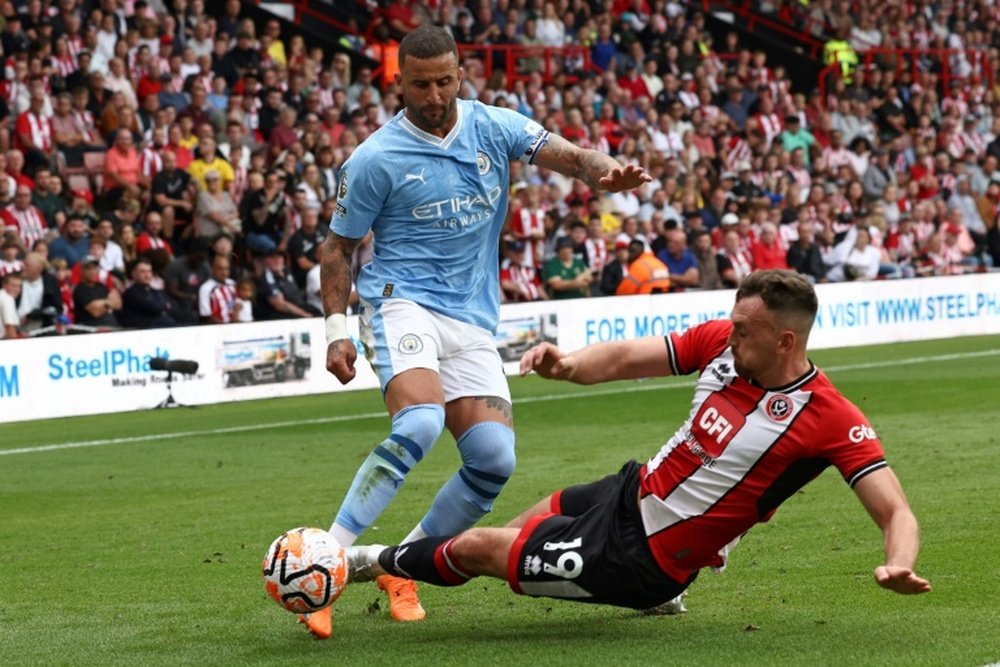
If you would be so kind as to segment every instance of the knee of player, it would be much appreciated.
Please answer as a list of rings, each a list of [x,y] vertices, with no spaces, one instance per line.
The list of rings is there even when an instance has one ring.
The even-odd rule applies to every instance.
[[[505,425],[495,422],[484,422],[474,426],[461,436],[458,442],[464,465],[476,472],[480,473],[490,482],[503,485],[514,472],[516,465],[515,438],[513,430]]]
[[[423,457],[433,446],[444,429],[444,408],[437,404],[420,404],[407,407],[397,413],[392,420],[392,432],[389,438],[397,447],[402,448],[413,463],[419,462]]]

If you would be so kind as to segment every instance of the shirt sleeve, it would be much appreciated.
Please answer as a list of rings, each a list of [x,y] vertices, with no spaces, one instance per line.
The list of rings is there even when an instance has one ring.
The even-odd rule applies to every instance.
[[[674,375],[686,375],[696,371],[702,371],[709,363],[726,349],[732,324],[729,320],[713,320],[688,329],[683,335],[675,332],[666,336],[670,366]]]
[[[872,472],[888,466],[880,439],[863,413],[852,402],[838,393],[824,397],[816,396],[816,411],[823,416],[821,447],[823,457],[830,461],[838,470],[846,482],[853,488],[859,481]]]
[[[496,130],[499,132],[510,159],[520,159],[529,163],[533,161],[539,150],[548,142],[549,134],[540,124],[513,110],[497,107],[483,106]]]
[[[331,227],[336,234],[348,238],[361,239],[371,228],[383,207],[385,199],[391,189],[391,181],[382,178],[382,169],[366,158],[374,152],[358,149],[343,165],[338,176],[335,207]]]

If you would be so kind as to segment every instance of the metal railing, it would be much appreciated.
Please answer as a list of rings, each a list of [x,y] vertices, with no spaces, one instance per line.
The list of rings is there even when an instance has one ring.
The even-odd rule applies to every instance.
[[[762,28],[771,32],[780,37],[789,39],[802,47],[804,53],[813,58],[820,58],[825,43],[799,28],[785,24],[753,10],[753,3],[749,1],[738,3],[725,0],[702,0],[702,9],[707,13],[714,9],[729,12],[741,18],[745,23],[742,27],[751,32],[758,28]]]
[[[932,71],[937,75],[942,93],[949,91],[952,81],[960,81],[964,84],[982,84],[988,89],[993,88],[996,80],[996,67],[990,60],[990,54],[984,49],[905,49],[877,48],[858,53],[857,70],[866,71],[877,69],[894,72],[897,79],[905,72],[909,72],[912,82],[918,82],[923,72]],[[831,84],[841,77],[841,67],[835,63],[829,65],[820,72],[818,84],[821,100],[826,104]]]

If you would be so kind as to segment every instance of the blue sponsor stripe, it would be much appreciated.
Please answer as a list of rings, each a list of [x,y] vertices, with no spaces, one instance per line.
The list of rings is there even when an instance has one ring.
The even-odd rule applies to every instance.
[[[381,445],[379,445],[375,448],[374,453],[388,462],[400,471],[404,475],[409,472],[410,468],[403,463],[400,459],[386,449]]]
[[[414,441],[402,435],[395,433],[391,433],[388,438],[404,447],[414,460],[414,461],[418,463],[422,460],[424,453],[421,447]]]
[[[499,494],[499,492],[491,492],[484,489],[480,486],[472,481],[465,471],[464,467],[459,470],[459,474],[461,478],[469,488],[482,497],[488,499],[495,499]]]
[[[469,466],[464,466],[463,469],[477,478],[486,482],[502,485],[506,483],[510,477],[493,474],[478,470]]]

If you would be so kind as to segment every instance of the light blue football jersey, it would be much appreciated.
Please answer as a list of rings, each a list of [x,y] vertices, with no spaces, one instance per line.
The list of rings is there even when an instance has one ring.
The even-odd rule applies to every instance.
[[[498,241],[507,211],[509,186],[509,160],[520,159],[530,162],[548,139],[548,133],[541,125],[514,111],[458,99],[456,125],[443,139],[422,131],[400,113],[361,144],[341,168],[337,190],[337,205],[330,226],[335,233],[348,238],[361,238],[370,228],[374,233],[374,259],[361,269],[356,285],[361,299],[377,307],[386,298],[404,298],[445,315],[495,332],[499,311]]]

